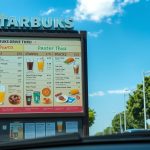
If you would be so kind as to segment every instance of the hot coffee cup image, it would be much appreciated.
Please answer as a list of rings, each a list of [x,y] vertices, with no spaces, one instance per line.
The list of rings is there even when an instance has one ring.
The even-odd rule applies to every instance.
[[[26,105],[31,105],[32,99],[32,93],[27,93],[26,96]]]

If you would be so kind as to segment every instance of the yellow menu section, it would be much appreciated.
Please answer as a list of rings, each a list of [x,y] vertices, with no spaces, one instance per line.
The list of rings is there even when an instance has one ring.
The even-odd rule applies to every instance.
[[[81,43],[79,39],[66,39],[62,38],[56,39],[49,39],[33,38],[35,39],[27,38],[0,38],[0,107],[35,107],[39,106],[41,107],[70,106],[82,106],[83,102],[82,95],[82,67],[81,63],[82,58],[81,49]]]
[[[2,52],[9,51],[15,51],[13,52],[23,51],[23,47],[25,46],[21,45],[14,45],[10,44],[4,45],[1,44],[0,47],[0,51],[4,51]]]

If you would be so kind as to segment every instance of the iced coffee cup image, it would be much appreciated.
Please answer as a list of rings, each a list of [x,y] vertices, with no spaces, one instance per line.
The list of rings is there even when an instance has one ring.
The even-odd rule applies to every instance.
[[[35,91],[33,92],[34,102],[35,104],[39,104],[40,102],[40,91]]]
[[[2,84],[0,84],[0,105],[4,104],[5,98],[6,89],[4,85]]]
[[[38,70],[39,72],[43,72],[44,68],[44,58],[42,57],[43,58],[38,58],[37,63]]]
[[[74,62],[73,66],[74,74],[77,75],[79,74],[79,64],[76,62]]]
[[[29,58],[26,60],[27,64],[27,70],[33,70],[33,68],[34,60],[31,58]]]
[[[57,121],[57,130],[58,132],[62,132],[63,130],[63,122],[61,121]]]

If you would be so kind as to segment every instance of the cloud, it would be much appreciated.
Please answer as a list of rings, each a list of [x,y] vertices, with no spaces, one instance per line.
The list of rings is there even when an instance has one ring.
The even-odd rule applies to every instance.
[[[115,90],[109,90],[108,93],[111,94],[127,94],[131,92],[131,90],[128,90],[126,87],[125,89]]]
[[[92,32],[88,32],[88,34],[89,36],[97,38],[103,31],[104,30],[98,30],[100,31]]]
[[[71,9],[68,9],[64,10],[63,14],[69,14],[71,11]]]
[[[55,9],[53,8],[49,8],[48,10],[41,13],[41,16],[47,16],[55,11]]]
[[[112,19],[110,17],[106,19],[106,23],[111,24],[112,24]]]
[[[90,97],[94,97],[99,96],[97,97],[103,96],[106,94],[102,91],[98,91],[90,94],[89,95]]]
[[[125,5],[136,3],[140,1],[141,0],[125,0],[121,3],[119,4],[122,6],[127,6]]]
[[[131,4],[139,2],[141,0],[77,0],[77,5],[74,11],[74,19],[77,20],[89,20],[91,21],[100,22],[104,20],[102,19],[106,19],[111,17],[117,14],[122,14],[123,12],[123,8],[129,4]]]

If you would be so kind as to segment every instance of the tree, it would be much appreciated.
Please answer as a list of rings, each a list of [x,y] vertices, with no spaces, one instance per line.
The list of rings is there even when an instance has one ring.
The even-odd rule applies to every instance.
[[[96,113],[94,110],[94,109],[89,108],[89,127],[90,127],[94,124]]]
[[[144,113],[143,96],[143,84],[137,84],[136,90],[129,94],[129,98],[127,102],[126,115],[126,121],[127,129],[138,128],[144,128]],[[149,113],[150,115],[150,75],[149,77],[145,77],[145,89],[146,103],[146,107],[147,119],[150,118]],[[112,121],[112,125],[113,129],[115,132],[119,132],[120,130],[120,114],[116,114],[118,115],[115,115]],[[122,126],[124,129],[124,113],[121,113],[122,119]]]
[[[115,115],[112,121],[112,132],[114,133],[118,132],[116,133],[120,133],[122,129],[123,132],[124,130],[124,112],[123,112],[120,113]],[[125,112],[126,114],[126,128],[129,129],[133,128],[133,120],[129,114],[129,112],[127,111]],[[120,114],[121,116],[121,121],[120,120]],[[121,124],[120,126],[120,121],[121,123]]]
[[[121,132],[121,130],[122,130],[124,126],[123,125],[123,112],[120,114],[120,113],[115,115],[112,121],[112,128],[113,132],[118,132],[116,133]],[[121,125],[122,129],[120,129],[120,121],[122,124]],[[121,122],[120,120],[120,116],[121,114]]]
[[[133,93],[129,95],[129,99],[127,103],[127,109],[129,113],[130,118],[132,121],[132,127],[135,128],[144,128],[144,113],[143,96],[143,84],[138,84],[136,89]],[[150,110],[150,77],[145,77],[145,91],[146,101],[146,105],[147,119],[149,118]]]
[[[98,132],[94,135],[96,136],[100,136],[105,134],[102,132]]]
[[[113,133],[112,128],[113,127],[108,127],[104,129],[104,135],[108,135]]]

